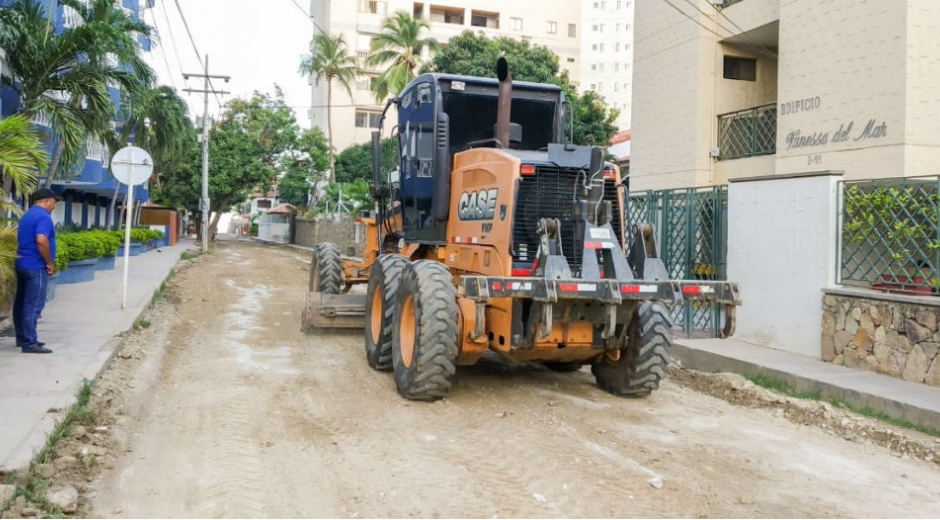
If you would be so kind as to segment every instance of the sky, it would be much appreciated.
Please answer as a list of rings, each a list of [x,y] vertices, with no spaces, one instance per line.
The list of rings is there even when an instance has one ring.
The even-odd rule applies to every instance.
[[[231,81],[213,80],[213,88],[232,92],[219,98],[223,104],[234,97],[247,98],[256,90],[273,94],[275,83],[283,89],[286,103],[293,108],[299,125],[304,128],[309,128],[308,108],[311,103],[311,88],[306,79],[297,74],[301,56],[307,53],[314,26],[305,14],[309,9],[309,0],[157,0],[154,8],[144,11],[144,20],[158,31],[159,39],[147,60],[157,73],[161,84],[176,87],[181,96],[188,101],[193,117],[203,114],[203,95],[182,92],[183,88],[204,89],[203,78],[183,79],[183,73],[200,73],[203,69],[182,21],[184,16],[190,28],[196,49],[202,57],[209,55],[209,74],[231,76]],[[220,104],[214,96],[210,96],[209,110],[212,115],[220,114]]]

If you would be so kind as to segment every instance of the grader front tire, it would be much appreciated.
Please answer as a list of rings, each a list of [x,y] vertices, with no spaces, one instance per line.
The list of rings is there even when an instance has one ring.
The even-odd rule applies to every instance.
[[[312,258],[309,281],[309,291],[330,294],[340,294],[342,287],[342,261],[339,248],[335,244],[323,242],[316,245]]]
[[[401,396],[407,399],[433,401],[441,398],[450,390],[455,372],[458,353],[458,307],[456,290],[450,270],[440,262],[421,260],[409,265],[402,275],[395,308],[395,322],[392,353],[396,386]]]
[[[660,381],[665,378],[668,361],[668,351],[672,344],[671,322],[667,308],[659,303],[644,302],[639,305],[628,335],[626,346],[620,350],[620,358],[616,361],[611,361],[605,357],[592,365],[592,371],[600,388],[612,394],[625,397],[646,397],[659,388]]]
[[[372,268],[367,289],[365,333],[365,349],[367,361],[370,367],[379,371],[389,371],[393,369],[392,354],[392,347],[395,325],[394,316],[397,294],[401,283],[402,273],[409,267],[409,260],[403,256],[392,254],[383,254],[377,259]]]

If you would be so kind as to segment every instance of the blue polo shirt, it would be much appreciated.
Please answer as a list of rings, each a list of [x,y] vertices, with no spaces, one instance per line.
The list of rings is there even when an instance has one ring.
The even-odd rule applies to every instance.
[[[39,252],[36,241],[36,235],[44,235],[49,238],[51,256],[54,262],[56,254],[55,228],[50,212],[38,205],[33,205],[20,219],[18,229],[18,238],[17,259],[15,264],[17,268],[34,270],[45,269],[45,261]]]

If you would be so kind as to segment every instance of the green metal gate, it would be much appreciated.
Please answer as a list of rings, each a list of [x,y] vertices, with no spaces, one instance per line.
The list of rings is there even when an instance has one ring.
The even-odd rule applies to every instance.
[[[702,188],[693,188],[630,193],[626,224],[628,231],[633,225],[647,222],[653,224],[655,229],[658,252],[664,263],[671,279],[692,280],[726,280],[727,239],[727,185]],[[687,337],[718,337],[723,322],[721,306],[704,302],[686,302],[671,309],[675,330],[685,333]],[[628,236],[628,246],[632,245],[632,238]]]

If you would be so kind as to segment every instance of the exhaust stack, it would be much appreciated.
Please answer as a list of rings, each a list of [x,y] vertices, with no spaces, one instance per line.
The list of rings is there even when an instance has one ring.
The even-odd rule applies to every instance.
[[[497,121],[496,130],[496,137],[503,147],[507,149],[510,148],[510,123],[512,92],[512,79],[507,60],[503,57],[499,57],[497,64],[497,77],[499,81]]]

